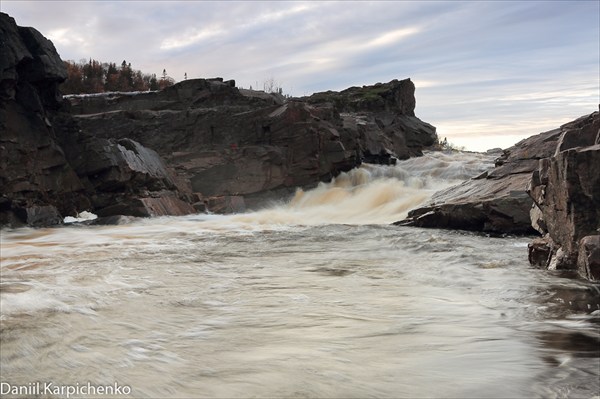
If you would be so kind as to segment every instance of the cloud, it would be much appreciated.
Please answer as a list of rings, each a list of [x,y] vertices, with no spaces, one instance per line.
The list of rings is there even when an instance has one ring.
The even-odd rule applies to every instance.
[[[75,45],[84,47],[88,45],[83,38],[73,34],[72,30],[68,28],[62,28],[49,31],[46,36],[56,45],[54,46],[63,47],[73,46]]]
[[[201,44],[208,39],[215,38],[219,38],[219,43],[227,42],[229,38],[240,37],[248,38],[247,33],[256,27],[262,27],[272,25],[281,24],[285,25],[285,20],[314,8],[309,2],[305,4],[294,4],[292,8],[276,9],[267,9],[257,15],[252,17],[242,12],[238,11],[232,15],[228,14],[230,18],[227,22],[210,23],[202,28],[193,27],[189,27],[183,32],[177,32],[173,35],[161,41],[160,50],[166,50],[177,49]],[[250,12],[245,7],[241,9]]]
[[[225,30],[219,25],[216,24],[208,28],[198,29],[192,28],[187,30],[182,34],[176,34],[176,35],[163,40],[160,45],[160,50],[167,50],[190,46],[191,45],[196,44],[205,40],[225,34]]]
[[[235,80],[241,86],[261,86],[264,80],[272,78],[281,83],[285,93],[300,95],[410,77],[417,86],[417,115],[437,126],[440,133],[462,137],[518,137],[537,133],[542,126],[555,126],[598,108],[600,85],[600,3],[592,1],[481,2],[465,1],[280,2],[134,1],[39,2],[2,0],[1,9],[14,17],[19,25],[34,26],[53,41],[62,57],[68,59],[92,58],[119,63],[125,58],[135,68],[148,73],[159,73],[164,69],[178,81],[186,74],[190,77],[222,77]]]
[[[402,40],[419,32],[420,28],[415,27],[406,28],[398,29],[391,31],[385,33],[368,42],[367,47],[376,46],[386,46],[394,44]]]
[[[294,4],[291,8],[285,9],[280,9],[273,11],[266,12],[260,15],[256,18],[249,19],[252,21],[251,25],[257,25],[267,23],[277,23],[292,16],[303,13],[308,10],[313,9],[316,5],[308,3],[304,3],[297,5]]]

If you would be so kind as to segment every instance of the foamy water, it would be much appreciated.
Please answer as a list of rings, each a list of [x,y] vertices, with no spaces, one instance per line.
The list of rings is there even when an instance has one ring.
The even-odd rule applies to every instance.
[[[61,385],[117,383],[132,388],[128,396],[152,398],[243,397],[320,397],[589,398],[598,395],[600,326],[598,285],[528,267],[526,249],[529,238],[492,238],[470,233],[388,226],[440,188],[489,168],[491,160],[479,154],[433,155],[401,162],[395,167],[366,165],[312,191],[298,192],[291,202],[253,213],[226,216],[204,215],[143,219],[121,226],[72,226],[60,228],[3,230],[1,239],[0,324],[0,381],[15,387],[37,381]]]
[[[342,174],[329,183],[322,183],[316,188],[307,192],[299,189],[290,202],[278,206],[274,206],[265,211],[237,216],[231,221],[253,224],[289,224],[312,225],[337,223],[354,224],[374,224],[391,223],[405,218],[409,210],[413,209],[427,200],[438,190],[454,185],[493,167],[493,156],[476,153],[467,153],[447,154],[438,152],[400,162],[395,166],[386,166],[366,164],[347,173]]]

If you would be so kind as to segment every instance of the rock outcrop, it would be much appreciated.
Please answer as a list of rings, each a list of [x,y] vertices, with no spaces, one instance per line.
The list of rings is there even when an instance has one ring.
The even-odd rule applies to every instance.
[[[2,188],[0,199],[0,225],[59,225],[64,217],[86,210],[108,218],[115,215],[144,216],[185,214],[205,210],[234,212],[257,206],[265,200],[291,194],[298,187],[310,187],[355,167],[364,161],[386,163],[421,154],[421,149],[437,142],[435,128],[415,117],[414,85],[409,79],[351,89],[338,93],[328,92],[301,99],[286,99],[280,95],[235,88],[235,81],[224,81],[220,78],[187,80],[159,92],[125,93],[61,97],[58,87],[67,76],[64,65],[51,42],[34,29],[18,27],[11,17],[0,12],[0,129],[0,181]]]
[[[600,121],[599,112],[594,112],[553,130],[530,137],[503,151],[502,156],[496,160],[494,168],[459,185],[437,192],[427,204],[408,213],[407,219],[394,223],[402,225],[470,230],[499,234],[530,234],[540,233],[544,236],[534,239],[529,245],[529,261],[533,265],[554,269],[577,269],[581,276],[592,281],[600,281]]]
[[[435,128],[414,116],[414,86],[410,79],[352,89],[353,96],[373,99],[374,103],[346,100],[347,94],[329,92],[327,96],[319,94],[306,98],[284,100],[280,95],[237,89],[234,82],[217,79],[188,79],[161,92],[70,97],[74,112],[84,132],[106,139],[118,140],[129,138],[157,151],[177,176],[177,188],[211,210],[256,207],[265,199],[290,194],[298,187],[312,186],[358,166],[362,161],[390,163],[399,158],[420,155],[422,149],[436,142]],[[225,203],[236,203],[235,207],[216,205]]]
[[[545,237],[535,240],[529,247],[529,259],[532,264],[553,269],[578,269],[580,274],[587,279],[600,281],[600,119],[598,111],[562,126],[555,153],[540,161],[530,180],[528,191],[535,204],[531,211],[532,225]]]
[[[0,13],[0,97],[0,183],[2,190],[0,201],[0,224],[10,224],[49,225],[61,223],[63,214],[74,214],[76,210],[89,208],[90,204],[83,186],[76,173],[67,161],[63,150],[57,141],[57,132],[52,120],[61,112],[61,97],[57,86],[67,78],[67,72],[53,45],[33,28],[18,27],[13,19],[6,14]]]
[[[69,104],[64,102],[59,91],[59,84],[68,77],[64,65],[52,43],[33,28],[18,27],[13,19],[6,14],[0,13],[0,113],[0,181],[2,188],[0,199],[0,225],[17,226],[21,225],[42,226],[61,224],[65,216],[88,210],[107,215],[122,213],[139,216],[192,213],[194,209],[177,189],[161,158],[153,151],[132,140],[104,140],[83,132],[71,115]]]
[[[407,219],[397,222],[398,225],[460,229],[498,234],[520,234],[535,233],[531,225],[529,213],[533,203],[527,192],[527,185],[540,160],[553,154],[561,133],[559,128],[527,138],[503,151],[502,155],[495,161],[495,168],[479,176],[473,178],[459,185],[437,192],[427,204],[408,213]]]
[[[416,104],[414,93],[415,89],[414,84],[408,79],[399,81],[395,80],[385,84],[380,83],[370,86],[352,87],[340,92],[329,91],[315,94],[305,99],[307,103],[315,105],[324,104],[332,104],[339,113],[345,130],[357,131],[361,156],[365,161],[375,163],[390,163],[390,158],[406,159],[413,156],[421,156],[423,148],[433,145],[437,140],[434,128],[416,117],[414,111]]]

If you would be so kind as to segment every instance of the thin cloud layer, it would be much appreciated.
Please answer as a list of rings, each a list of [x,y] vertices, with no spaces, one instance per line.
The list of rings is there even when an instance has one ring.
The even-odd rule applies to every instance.
[[[411,77],[417,87],[417,115],[438,127],[438,133],[458,145],[477,150],[500,146],[506,147],[522,138],[552,128],[598,108],[600,85],[600,4],[596,1],[477,2],[441,1],[324,2],[120,1],[3,1],[0,9],[15,18],[20,26],[33,26],[53,41],[63,59],[75,60],[92,58],[119,63],[126,60],[145,72],[159,74],[164,69],[175,79],[218,76],[235,80],[239,86],[261,88],[264,81],[272,78],[282,86],[285,93],[300,96],[326,90],[341,90],[348,87]]]

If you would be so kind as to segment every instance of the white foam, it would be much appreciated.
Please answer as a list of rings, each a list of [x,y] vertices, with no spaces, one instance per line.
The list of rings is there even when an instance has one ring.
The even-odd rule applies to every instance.
[[[473,153],[458,153],[453,155],[437,152],[400,162],[394,166],[364,164],[359,168],[341,174],[329,183],[321,183],[314,189],[306,191],[299,189],[289,203],[258,212],[238,215],[228,218],[230,222],[242,224],[267,225],[317,225],[334,223],[351,224],[377,224],[390,223],[405,218],[408,212],[426,201],[437,191],[479,174],[491,166],[492,158],[483,154]]]
[[[71,216],[68,216],[64,218],[63,222],[66,223],[71,223],[80,222],[97,219],[97,215],[87,211],[82,211],[84,212],[78,213],[75,217]]]

